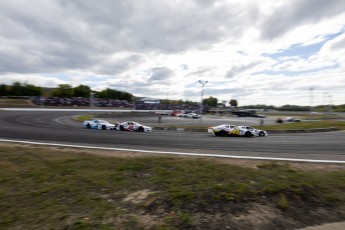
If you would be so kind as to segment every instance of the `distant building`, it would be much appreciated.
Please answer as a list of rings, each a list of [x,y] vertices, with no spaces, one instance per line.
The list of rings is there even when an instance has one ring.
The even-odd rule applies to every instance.
[[[155,99],[146,97],[147,98],[141,98],[139,99],[142,103],[147,104],[160,104],[160,100],[159,99]]]

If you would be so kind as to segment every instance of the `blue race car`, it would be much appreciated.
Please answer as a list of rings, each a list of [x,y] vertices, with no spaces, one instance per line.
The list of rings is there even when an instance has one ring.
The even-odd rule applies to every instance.
[[[108,122],[104,120],[87,120],[82,123],[83,128],[84,127],[90,129],[95,129],[110,130],[115,129],[115,126],[117,125]]]

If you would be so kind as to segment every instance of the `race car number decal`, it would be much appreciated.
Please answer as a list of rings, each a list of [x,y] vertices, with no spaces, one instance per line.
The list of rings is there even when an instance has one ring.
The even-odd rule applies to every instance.
[[[231,134],[236,135],[240,135],[240,131],[236,129],[232,131]]]

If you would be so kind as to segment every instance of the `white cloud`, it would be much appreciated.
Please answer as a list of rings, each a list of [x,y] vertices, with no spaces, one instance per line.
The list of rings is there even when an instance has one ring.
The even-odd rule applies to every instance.
[[[61,83],[90,85],[94,90],[101,90],[108,87],[130,92],[136,95],[163,98],[200,100],[200,85],[197,80],[209,80],[205,90],[205,96],[214,96],[221,100],[228,100],[234,97],[242,104],[308,104],[308,90],[312,85],[316,91],[334,93],[334,102],[345,103],[345,98],[339,87],[344,87],[345,57],[345,2],[341,0],[294,0],[290,1],[280,0],[244,1],[238,0],[218,1],[204,0],[184,1],[180,0],[172,1],[144,0],[140,1],[120,0],[116,1],[106,0],[96,1],[70,0],[30,0],[0,1],[0,83],[11,84],[15,81],[21,81],[47,87],[54,87]],[[296,54],[290,55],[285,51],[314,44],[320,44],[320,50],[305,56]]]
[[[24,83],[33,84],[37,86],[46,87],[50,87],[54,86],[54,87],[60,84],[69,84],[69,82],[68,81],[64,81],[58,78],[52,77],[48,77],[32,74],[9,74],[7,75],[5,74],[1,76],[1,84],[6,84],[10,85],[14,83],[15,82],[20,82]]]

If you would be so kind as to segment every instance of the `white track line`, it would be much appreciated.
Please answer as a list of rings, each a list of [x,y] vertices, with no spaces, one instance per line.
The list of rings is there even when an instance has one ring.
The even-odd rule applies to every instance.
[[[123,113],[127,112],[138,113],[145,113],[150,112],[155,113],[166,112],[170,112],[173,110],[136,110],[132,109],[126,110],[106,109],[88,109],[90,108],[84,109],[72,109],[74,108],[66,109],[46,108],[0,108],[0,110],[11,111],[42,111],[57,112],[55,111],[64,112],[114,112]]]
[[[284,161],[299,162],[322,163],[329,163],[344,164],[345,161],[331,160],[325,160],[305,159],[283,158],[262,157],[244,156],[229,155],[213,154],[190,153],[179,152],[157,151],[144,150],[130,149],[119,148],[101,147],[92,146],[74,145],[65,144],[49,143],[42,142],[24,141],[4,139],[0,139],[0,142],[18,143],[25,144],[42,145],[49,146],[68,147],[75,148],[96,149],[101,150],[124,151],[149,153],[176,155],[192,156],[211,157],[225,158],[242,159],[261,160]]]

